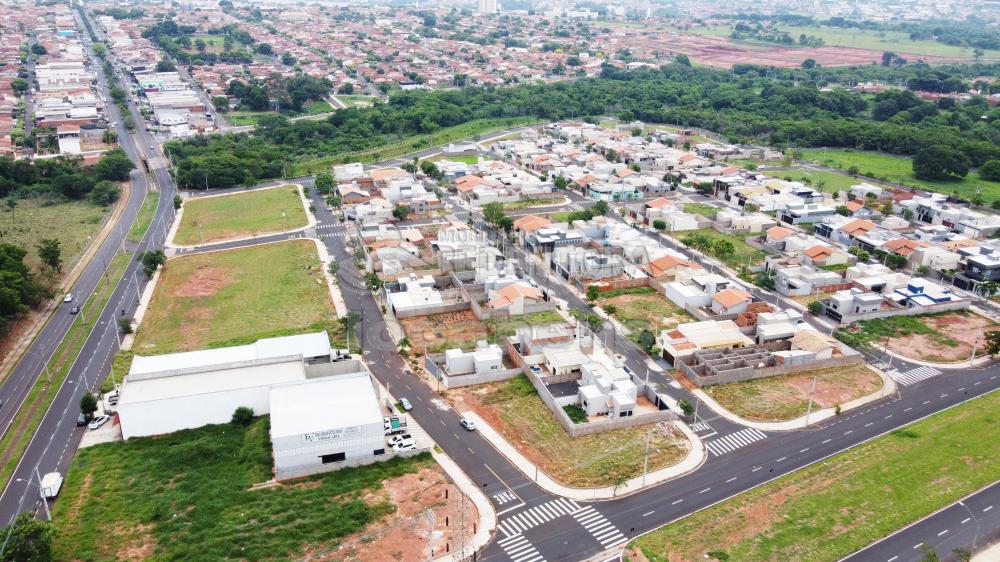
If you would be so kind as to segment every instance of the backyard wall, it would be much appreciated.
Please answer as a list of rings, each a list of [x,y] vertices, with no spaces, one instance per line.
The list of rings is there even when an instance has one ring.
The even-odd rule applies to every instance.
[[[968,300],[962,300],[955,302],[949,302],[933,305],[913,308],[903,307],[896,309],[875,311],[875,312],[852,314],[844,314],[841,320],[841,324],[848,324],[859,321],[898,316],[914,316],[932,314],[968,309],[972,302]]]
[[[681,358],[677,363],[687,377],[700,387],[749,381],[776,376],[837,367],[859,364],[864,362],[862,355],[856,353],[851,355],[840,356],[798,365],[779,365],[758,369],[740,369],[717,375],[704,376],[700,374],[704,369],[693,368],[683,361],[693,359],[693,355]]]
[[[446,389],[458,388],[507,380],[522,372],[520,368],[505,369],[479,374],[473,373],[458,375],[449,375],[442,366],[446,360],[444,354],[429,354],[424,357],[424,365],[427,370],[440,381]]]

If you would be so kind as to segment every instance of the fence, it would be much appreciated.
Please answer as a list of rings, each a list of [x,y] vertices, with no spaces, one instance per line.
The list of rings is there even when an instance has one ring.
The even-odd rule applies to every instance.
[[[728,373],[721,373],[717,375],[705,376],[698,373],[700,364],[693,367],[687,364],[682,360],[677,362],[687,377],[700,387],[754,380],[776,376],[858,364],[865,362],[860,354],[853,354],[815,361],[810,363],[794,365],[777,365],[769,367],[745,370],[741,369]]]
[[[961,301],[950,302],[933,305],[917,307],[903,307],[895,309],[853,314],[853,313],[842,314],[840,320],[841,324],[850,324],[858,321],[899,316],[912,316],[932,314],[968,309],[971,305],[971,301],[967,300],[959,300]]]
[[[522,372],[520,368],[503,369],[486,373],[450,374],[437,363],[444,361],[444,354],[429,354],[424,357],[424,365],[427,370],[440,381],[446,389],[457,388],[507,380]]]
[[[279,481],[300,478],[307,476],[331,472],[350,467],[354,467],[367,465],[385,461],[395,457],[410,457],[415,456],[430,450],[430,448],[416,448],[418,449],[407,450],[396,452],[388,452],[382,455],[367,457],[308,467],[302,467],[291,469],[275,470],[275,479]]]

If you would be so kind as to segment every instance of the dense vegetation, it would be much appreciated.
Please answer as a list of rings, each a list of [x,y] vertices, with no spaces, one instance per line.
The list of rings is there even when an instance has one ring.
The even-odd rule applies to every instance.
[[[76,200],[89,197],[97,204],[108,205],[118,199],[118,188],[111,182],[128,180],[133,164],[122,149],[115,149],[106,153],[97,164],[90,168],[83,168],[82,159],[65,157],[29,160],[25,159],[15,160],[9,157],[0,157],[0,198],[24,198],[42,196],[53,196]]]
[[[944,146],[965,156],[973,167],[1000,156],[1000,110],[990,109],[979,96],[963,104],[923,102],[910,94],[885,94],[872,103],[868,97],[845,89],[820,89],[826,81],[865,79],[866,69],[767,70],[746,65],[729,72],[674,63],[657,70],[625,71],[606,65],[600,78],[548,84],[523,85],[513,88],[468,88],[451,91],[394,93],[388,102],[363,109],[354,108],[338,111],[327,120],[291,123],[279,117],[262,119],[254,134],[200,137],[167,146],[178,159],[178,182],[183,186],[226,187],[251,179],[279,177],[284,162],[352,152],[399,141],[404,138],[483,118],[529,116],[553,120],[612,114],[626,120],[684,124],[717,131],[733,140],[781,146],[847,147],[913,155],[926,148]],[[932,68],[919,63],[900,68],[877,68],[879,73],[904,77],[933,76],[942,81],[997,72],[995,66],[977,65]]]
[[[51,292],[28,267],[24,262],[27,252],[22,248],[6,243],[0,243],[0,335],[5,335],[11,321],[39,304],[46,298],[51,297]]]
[[[254,38],[247,32],[232,24],[219,28],[210,29],[206,33],[223,37],[223,51],[218,53],[205,52],[205,42],[193,37],[197,30],[194,26],[178,24],[172,20],[167,19],[149,27],[142,32],[142,36],[155,43],[173,58],[187,64],[213,64],[218,62],[233,63],[252,63],[251,51],[244,49],[254,44]],[[193,48],[197,49],[195,53],[188,52]],[[236,48],[238,43],[240,48]]]
[[[322,101],[329,94],[332,86],[331,82],[325,78],[317,78],[305,75],[285,76],[277,75],[266,81],[260,80],[254,80],[248,83],[235,79],[230,82],[227,89],[227,94],[236,97],[240,102],[241,108],[259,111],[270,109],[272,97],[277,101],[277,107],[297,112],[301,112],[305,103],[309,101]]]

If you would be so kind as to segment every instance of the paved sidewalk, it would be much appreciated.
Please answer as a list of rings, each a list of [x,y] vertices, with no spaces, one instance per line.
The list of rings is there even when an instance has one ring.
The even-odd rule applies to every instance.
[[[616,491],[610,486],[595,488],[578,488],[562,485],[552,479],[524,456],[485,421],[473,411],[460,412],[462,416],[475,422],[477,430],[502,454],[529,478],[535,481],[538,486],[550,493],[574,500],[589,501],[623,496],[678,477],[693,471],[700,467],[706,459],[705,448],[700,439],[683,423],[674,423],[688,438],[691,444],[691,449],[688,455],[678,464],[648,473],[645,477],[645,486],[643,476],[636,476]]]
[[[972,558],[972,562],[994,562],[1000,559],[1000,541],[974,554]]]
[[[764,431],[787,431],[801,429],[819,422],[836,416],[836,408],[829,408],[813,411],[808,417],[804,416],[791,420],[779,422],[757,422],[745,419],[730,412],[701,389],[697,389],[692,391],[700,400],[714,412],[720,416],[734,423]],[[883,382],[883,388],[866,396],[848,402],[841,405],[841,414],[853,409],[890,395],[896,392],[897,387],[895,381],[884,373],[869,366],[871,370],[878,373]]]

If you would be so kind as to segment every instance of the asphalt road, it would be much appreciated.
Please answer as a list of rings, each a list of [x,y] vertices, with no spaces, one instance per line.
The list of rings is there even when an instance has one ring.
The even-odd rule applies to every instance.
[[[40,505],[35,475],[55,471],[65,473],[83,430],[75,426],[80,396],[88,390],[95,390],[110,368],[113,357],[118,348],[116,319],[123,309],[129,317],[134,310],[140,293],[146,282],[140,263],[132,260],[120,280],[105,280],[105,271],[116,251],[121,249],[124,237],[137,216],[149,187],[146,175],[135,169],[132,173],[132,192],[119,222],[71,290],[78,305],[90,296],[99,283],[114,283],[115,287],[107,304],[98,314],[90,310],[87,318],[93,325],[65,380],[59,388],[51,406],[44,414],[9,482],[0,496],[0,521],[7,525],[21,511],[37,509]],[[69,314],[69,304],[63,304],[54,314],[22,359],[0,387],[0,395],[6,406],[0,412],[0,420],[8,432],[12,417],[66,333],[75,317]],[[164,235],[174,213],[172,202],[174,192],[169,174],[162,166],[151,174],[160,191],[159,207],[146,235],[139,244],[125,243],[126,250],[133,253],[162,247]],[[108,106],[112,121],[118,121],[119,144],[136,163],[140,154],[151,154],[150,145],[155,146],[155,140],[140,124],[144,122],[130,101],[130,109],[137,127],[135,134],[130,134],[121,124],[123,120],[114,104]],[[108,84],[100,66],[95,64],[100,89],[109,100]]]

